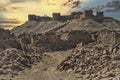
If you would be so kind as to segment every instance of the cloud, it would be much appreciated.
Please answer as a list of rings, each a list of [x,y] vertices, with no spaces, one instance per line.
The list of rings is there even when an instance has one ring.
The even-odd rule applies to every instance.
[[[15,3],[27,1],[28,0],[8,0],[12,3]]]
[[[0,0],[0,18],[4,18],[3,21],[0,21],[2,23],[4,23],[3,27],[6,23],[8,26],[8,22],[10,27],[11,24],[13,26],[14,25],[16,26],[21,24],[25,22],[27,19],[28,14],[34,14],[42,16],[45,15],[51,16],[53,12],[61,12],[63,14],[68,14],[73,11],[77,11],[81,10],[86,9],[89,7],[92,7],[105,4],[106,3],[111,0]]]
[[[82,4],[87,1],[89,0],[69,0],[63,4],[63,6],[70,5],[72,5],[72,8],[77,8]]]
[[[18,26],[15,24],[21,24],[20,21],[16,20],[17,19],[12,19],[0,18],[0,27],[3,28],[11,30],[14,26]]]
[[[111,12],[115,12],[120,11],[120,0],[108,0],[104,1],[100,0],[97,1],[93,0],[89,0],[87,4],[85,5],[84,9],[92,9],[96,11],[100,11]]]
[[[15,24],[19,24],[21,22],[15,19],[10,19],[0,18],[0,23],[3,24],[1,23],[8,24],[10,23]]]
[[[10,12],[22,9],[22,7],[14,6],[13,3],[11,5],[11,1],[7,0],[0,0],[0,11],[2,12],[6,12],[4,11],[9,12]]]
[[[8,3],[6,4],[10,3],[8,4],[13,3],[17,3],[29,1],[39,1],[37,0],[1,0],[0,3],[4,4],[3,3],[5,4]]]
[[[31,1],[41,1],[39,0],[8,0],[11,2],[20,2]]]
[[[9,6],[1,7],[0,5],[0,11],[3,12],[7,12],[16,11],[20,10],[19,11],[23,9],[22,7],[17,7]]]

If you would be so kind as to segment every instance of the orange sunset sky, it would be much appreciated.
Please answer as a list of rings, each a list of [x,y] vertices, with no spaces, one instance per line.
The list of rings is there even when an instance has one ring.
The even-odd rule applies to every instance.
[[[72,11],[77,9],[73,8],[75,9],[71,8],[73,6],[72,2],[75,1],[80,1],[83,6],[84,6],[85,2],[87,4],[85,5],[95,6],[93,5],[100,4],[106,4],[104,3],[111,0],[105,0],[107,1],[103,0],[0,0],[0,26],[7,27],[12,27],[17,26],[23,24],[26,20],[27,22],[27,18],[28,14],[34,14],[42,16],[45,15],[52,16],[50,15],[54,12],[61,12],[63,14],[68,14]]]

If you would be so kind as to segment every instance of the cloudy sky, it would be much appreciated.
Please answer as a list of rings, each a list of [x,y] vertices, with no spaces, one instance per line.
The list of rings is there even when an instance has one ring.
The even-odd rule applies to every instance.
[[[26,20],[27,22],[27,18],[28,14],[34,14],[42,16],[45,15],[51,16],[52,12],[61,12],[63,14],[69,14],[70,12],[84,9],[88,7],[92,7],[94,6],[106,4],[106,3],[111,0],[0,0],[0,26],[3,27],[12,27],[17,26],[25,22]],[[72,3],[77,2],[75,1],[80,1],[80,6],[79,4],[76,8],[76,5]],[[111,15],[115,16],[116,14],[115,15],[111,14]],[[119,15],[119,12],[118,13]]]

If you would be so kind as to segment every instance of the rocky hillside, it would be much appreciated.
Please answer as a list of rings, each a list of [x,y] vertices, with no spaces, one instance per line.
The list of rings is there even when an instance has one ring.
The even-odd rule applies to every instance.
[[[56,31],[58,32],[63,31],[78,30],[94,31],[97,31],[102,29],[115,30],[119,31],[120,29],[120,22],[119,22],[115,20],[105,20],[102,22],[98,22],[94,20],[90,19],[83,20],[75,19],[70,21],[65,22],[51,21],[42,22],[30,21],[27,22],[22,25],[15,28],[11,30],[14,34],[15,32],[15,35],[18,35],[24,33],[42,33],[52,31]]]
[[[18,72],[23,70],[27,68],[30,68],[33,63],[36,62],[40,61],[42,53],[43,52],[41,48],[36,48],[36,47],[29,50],[31,50],[28,54],[28,51],[25,51],[23,48],[21,41],[12,33],[8,30],[5,30],[0,28],[0,80],[11,80],[9,79],[3,79],[8,77],[7,76],[7,75],[11,77],[12,77],[18,74]],[[29,45],[25,44],[23,45],[27,46]]]
[[[75,19],[70,21],[64,22],[53,21],[41,22],[30,21],[18,27],[14,28],[11,32],[15,33],[16,36],[15,36],[8,31],[3,29],[0,29],[0,49],[2,49],[0,52],[0,79],[5,80],[119,80],[120,76],[120,24],[118,21],[114,20],[106,20],[102,22],[98,22],[94,20],[88,19],[82,21],[79,19]]]
[[[94,40],[95,41],[89,41],[90,39],[90,35],[84,36],[89,33],[88,32],[82,31],[76,31],[68,32],[66,36],[66,38],[65,35],[66,33],[63,34],[65,38],[63,38],[60,40],[56,39],[55,36],[52,36],[52,38],[47,36],[47,39],[43,39],[45,38],[45,34],[41,39],[37,37],[39,43],[37,46],[41,44],[43,44],[39,47],[45,48],[46,46],[48,51],[44,52],[43,53],[42,60],[41,58],[40,62],[33,66],[32,68],[25,70],[18,75],[12,80],[27,80],[25,79],[32,80],[74,80],[119,80],[120,76],[120,35],[118,32],[106,30],[102,30],[95,33],[94,32],[95,37],[97,35]],[[53,40],[56,41],[56,40],[60,41],[64,40],[68,42],[63,43],[62,41],[62,44],[66,44],[64,46],[58,45],[53,46]],[[69,46],[74,44],[77,46],[75,46],[71,49]],[[45,42],[48,41],[48,44],[44,45]],[[67,50],[64,50],[65,47],[69,47],[68,48]],[[59,49],[59,46],[64,48],[60,49]],[[52,44],[51,47],[47,47],[51,44]],[[86,40],[87,41],[89,42],[86,43]],[[77,42],[74,41],[78,40],[77,41]],[[73,44],[71,44],[72,41]],[[49,41],[50,39],[50,43]]]
[[[119,80],[120,74],[120,46],[120,33],[115,31],[111,30],[104,29],[96,32],[90,32],[82,30],[83,31],[76,30],[58,33],[50,32],[39,34],[23,34],[18,36],[18,40],[21,45],[22,49],[22,51],[14,49],[7,49],[1,52],[1,60],[0,58],[1,64],[1,73],[4,76],[0,76],[1,77],[6,80],[6,79],[21,80],[27,80],[25,79],[32,80],[82,80],[93,80],[91,79],[98,80],[107,80],[111,79],[112,80],[117,79]],[[3,77],[6,76],[6,78]],[[21,71],[23,72],[18,72]]]

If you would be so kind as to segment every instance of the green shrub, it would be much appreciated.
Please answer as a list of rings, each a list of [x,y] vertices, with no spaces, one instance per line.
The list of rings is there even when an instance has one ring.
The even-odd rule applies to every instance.
[[[29,55],[25,53],[21,53],[21,56],[24,57],[31,57]]]

